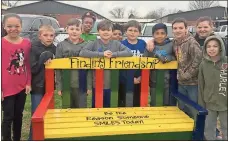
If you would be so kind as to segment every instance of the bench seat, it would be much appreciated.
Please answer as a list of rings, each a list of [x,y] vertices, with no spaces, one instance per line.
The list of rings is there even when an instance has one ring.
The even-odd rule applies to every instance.
[[[45,140],[191,140],[193,128],[194,128],[194,120],[187,116],[184,112],[180,110],[175,106],[170,106],[166,107],[145,107],[123,108],[92,108],[70,109],[49,109],[45,115],[44,120],[44,134]]]

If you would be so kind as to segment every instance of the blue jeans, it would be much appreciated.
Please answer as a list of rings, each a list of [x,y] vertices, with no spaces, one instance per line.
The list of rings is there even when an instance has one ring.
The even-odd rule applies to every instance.
[[[110,106],[111,101],[110,103],[111,100],[111,90],[109,89],[103,89],[103,108],[109,108]],[[92,92],[92,108],[95,108],[95,90],[93,87]]]
[[[43,97],[43,94],[31,94],[31,115],[33,115],[33,114],[40,103]],[[28,140],[32,140],[32,122],[30,126],[30,131]]]
[[[179,83],[178,88],[178,92],[184,95],[190,99],[191,100],[197,103],[198,103],[198,85],[180,85]],[[192,118],[195,118],[194,112],[193,108],[190,107],[185,105],[185,103],[181,101],[178,101],[178,107],[182,110]]]

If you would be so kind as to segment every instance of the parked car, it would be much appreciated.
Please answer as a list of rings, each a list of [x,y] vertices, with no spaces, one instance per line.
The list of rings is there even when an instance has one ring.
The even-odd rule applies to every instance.
[[[29,38],[31,41],[37,39],[37,33],[40,26],[44,24],[51,25],[55,30],[58,33],[62,32],[65,29],[60,28],[58,21],[54,18],[46,16],[39,15],[23,14],[17,14],[21,17],[22,21],[22,31],[20,35],[20,36]],[[4,15],[2,15],[2,20],[4,17]]]
[[[196,33],[196,27],[194,26],[188,26],[188,30],[190,34],[191,33],[194,37]]]
[[[55,45],[56,45],[65,39],[68,38],[68,34],[65,32],[63,32],[59,34],[55,37],[54,44]],[[93,28],[92,28],[90,33],[93,34],[97,35],[98,40],[100,38],[98,34],[97,27],[98,23],[103,20],[99,19],[97,19],[95,23],[94,24]],[[82,22],[80,18],[79,20]]]
[[[219,26],[215,31],[214,33],[217,35],[221,36],[223,38],[227,38],[228,36],[227,32],[228,28],[228,26],[226,25],[222,25],[224,26]]]
[[[158,23],[146,23],[146,25],[145,23],[141,32],[141,35],[145,41],[146,41],[152,38],[152,30],[153,26],[157,24]],[[167,30],[168,33],[167,36],[172,39],[173,38],[172,29],[172,24],[170,23],[163,23],[166,24],[168,32]]]

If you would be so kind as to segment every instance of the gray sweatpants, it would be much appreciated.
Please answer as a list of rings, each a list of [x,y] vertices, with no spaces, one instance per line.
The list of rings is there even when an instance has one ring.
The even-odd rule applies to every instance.
[[[150,106],[156,106],[156,98],[158,94],[156,94],[156,90],[157,78],[157,74],[156,76],[157,71],[155,70],[151,70],[150,73],[150,85],[149,83],[150,89],[150,95],[151,97]],[[164,85],[163,100],[163,106],[168,106],[170,101],[169,86],[170,85],[169,82],[170,77],[169,70],[165,70],[163,71],[164,73]]]
[[[208,108],[208,115],[206,116],[205,127],[205,136],[206,140],[216,140],[216,133],[217,121],[217,117],[219,117],[221,128],[222,134],[223,134],[222,136],[223,140],[227,140],[227,111],[228,113],[227,109],[226,111],[217,111],[209,110]]]
[[[87,105],[86,100],[87,102],[87,96],[86,94],[81,92],[79,88],[71,88],[70,101],[70,107],[73,108],[84,108],[88,107],[85,105]]]

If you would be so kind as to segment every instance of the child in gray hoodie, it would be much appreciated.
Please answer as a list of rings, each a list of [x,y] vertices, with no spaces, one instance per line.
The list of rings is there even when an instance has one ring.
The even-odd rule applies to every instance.
[[[112,36],[113,26],[111,22],[106,20],[102,20],[104,21],[99,22],[97,26],[97,30],[99,34],[100,38],[92,42],[90,42],[81,50],[80,55],[82,57],[90,57],[88,58],[97,57],[104,57],[108,58],[117,57],[128,57],[133,56],[133,54],[128,48],[123,45],[118,41],[114,40],[110,40]],[[110,91],[111,79],[111,74],[110,70],[105,70],[104,73],[104,80],[103,84],[104,88],[103,93],[103,107],[110,107],[111,89]],[[92,90],[92,87],[96,87],[95,86],[95,74],[93,73],[93,86],[92,83],[89,85],[87,87],[88,90]],[[92,94],[93,92],[92,101],[92,107],[95,107],[95,99],[94,88],[93,89]],[[92,82],[92,81],[87,80],[89,81],[87,82]]]
[[[228,68],[227,61],[227,56],[225,56],[225,46],[221,38],[216,36],[211,36],[206,39],[206,40],[204,44],[203,55],[204,60],[201,63],[199,69],[198,83],[199,93],[198,98],[198,102],[200,105],[208,110],[208,114],[206,118],[205,127],[205,136],[206,140],[216,140],[216,133],[217,117],[219,117],[221,126],[223,140],[227,140],[227,66]]]
[[[78,19],[73,18],[69,20],[68,21],[66,29],[66,30],[69,36],[68,38],[61,42],[57,45],[56,54],[56,58],[57,58],[78,57],[81,50],[85,45],[86,44],[82,38],[80,38],[80,36],[82,32],[81,23]],[[70,70],[69,75],[70,75],[70,107],[73,108],[85,108],[86,106],[86,94],[82,92],[80,88],[79,77],[81,77],[79,73],[79,70],[77,70],[73,69],[75,70]],[[65,78],[63,76],[63,70],[57,70],[56,73],[56,87],[58,91],[58,95],[62,96],[63,84]],[[68,106],[63,105],[63,108],[67,108]]]
[[[143,56],[148,57],[158,58],[162,63],[166,63],[171,61],[175,59],[173,51],[173,45],[172,41],[168,38],[167,37],[167,27],[166,25],[162,23],[157,23],[159,24],[154,25],[152,29],[152,33],[154,38],[154,44],[155,46],[152,52],[149,52],[146,48]],[[156,104],[156,97],[158,97],[158,94],[156,94],[156,85],[157,75],[162,74],[164,74],[164,93],[162,94],[163,96],[163,105],[165,106],[169,105],[170,100],[170,96],[169,85],[170,87],[169,81],[170,77],[169,70],[152,70],[154,69],[150,70],[150,91],[151,101],[150,106],[155,106],[159,104]]]

